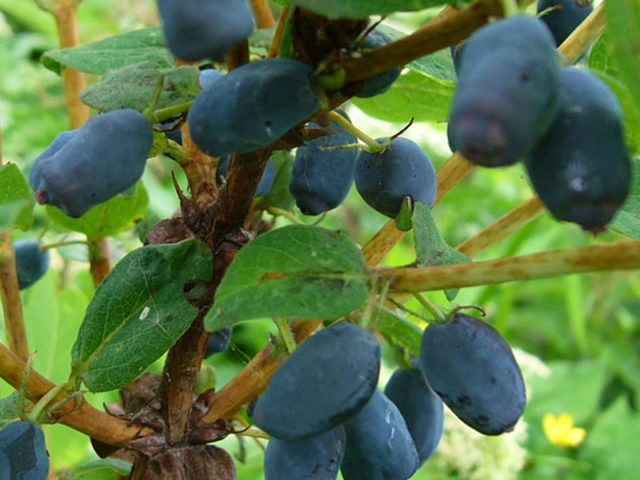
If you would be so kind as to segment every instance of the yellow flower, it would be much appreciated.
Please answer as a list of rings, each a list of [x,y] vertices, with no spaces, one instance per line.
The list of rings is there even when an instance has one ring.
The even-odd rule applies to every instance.
[[[543,420],[543,429],[547,437],[552,444],[558,446],[575,448],[584,441],[587,433],[584,428],[575,427],[575,420],[573,416],[567,413],[564,413],[557,416],[551,413],[547,413]]]

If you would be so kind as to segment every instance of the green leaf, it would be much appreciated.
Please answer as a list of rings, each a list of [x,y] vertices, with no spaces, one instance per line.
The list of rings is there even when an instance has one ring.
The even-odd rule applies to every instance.
[[[467,263],[471,260],[466,256],[447,244],[441,237],[429,208],[425,203],[417,202],[414,208],[413,220],[415,245],[416,246],[417,258],[416,262],[417,266],[434,266],[461,263]],[[450,289],[444,291],[447,297],[451,302],[457,294],[458,289]]]
[[[18,392],[15,392],[7,397],[1,398],[0,401],[0,430],[20,417],[20,407],[21,409],[20,400],[20,396]]]
[[[407,349],[412,355],[416,356],[420,355],[423,330],[401,313],[396,311],[391,310],[386,307],[379,307],[377,310],[377,324],[379,332],[391,343],[401,345]]]
[[[597,411],[600,393],[607,377],[608,368],[603,360],[566,361],[549,362],[547,365],[551,370],[550,374],[542,377],[534,376],[530,380],[532,394],[530,402],[524,414],[531,424],[538,424],[547,413],[559,414],[565,412],[570,413],[576,420],[578,424],[585,422]]]
[[[610,225],[609,228],[636,240],[640,240],[640,159],[636,158],[633,162],[633,177],[631,193],[629,197]]]
[[[35,2],[17,2],[13,0],[0,0],[0,11],[7,13],[9,17],[30,28],[28,30],[35,30],[53,37],[57,34],[55,24],[51,20],[51,16],[37,7]]]
[[[618,0],[606,2],[607,26],[613,48],[611,56],[616,63],[619,69],[620,80],[626,84],[635,103],[636,109],[640,110],[640,3],[636,0]]]
[[[294,225],[273,230],[260,236],[240,250],[224,277],[217,291],[214,305],[205,319],[206,328],[212,331],[228,327],[240,321],[263,317],[273,317],[315,319],[333,319],[345,315],[363,305],[366,301],[368,292],[365,260],[360,250],[346,234],[317,227]]]
[[[611,38],[612,33],[607,29],[594,47],[589,57],[589,69],[608,85],[615,95],[617,96],[624,113],[625,121],[625,139],[630,149],[636,153],[640,149],[640,112],[629,89],[626,84],[619,80],[620,76],[620,72],[615,63],[613,55],[613,46]]]
[[[454,64],[449,49],[444,49],[416,60],[408,64],[407,67],[411,70],[425,74],[427,76],[447,82],[457,82],[457,75],[455,71]]]
[[[23,230],[28,230],[31,226],[33,222],[33,207],[35,203],[32,191],[17,165],[9,163],[5,165],[0,165],[0,230],[16,227]]]
[[[412,70],[400,76],[388,91],[381,95],[368,98],[353,98],[352,101],[355,105],[366,113],[374,117],[391,122],[406,123],[412,118],[416,121],[447,122],[456,84],[450,81],[442,80],[417,70]]]
[[[449,49],[443,49],[429,55],[416,59],[405,66],[410,70],[422,73],[433,78],[446,81],[457,82],[457,75],[455,71],[453,60]],[[405,33],[386,24],[382,24],[375,28],[381,31],[390,37],[394,41],[398,40],[406,36]]]
[[[121,194],[93,208],[79,218],[73,218],[66,215],[56,207],[46,206],[47,213],[54,222],[71,230],[83,233],[92,238],[101,238],[114,235],[121,232],[131,230],[146,214],[149,203],[149,198],[143,184],[139,182],[135,188],[133,196]]]
[[[588,430],[585,443],[579,451],[579,458],[593,465],[593,474],[589,477],[595,480],[636,480],[639,463],[636,449],[630,446],[635,445],[640,434],[640,415],[632,411],[624,399],[620,398],[617,402],[602,415],[598,417],[594,427]]]
[[[121,260],[97,290],[94,298],[88,308],[72,352],[72,377],[82,379],[91,391],[107,391],[125,386],[173,345],[187,329],[198,313],[198,309],[187,301],[184,292],[186,287],[198,281],[209,281],[212,275],[212,254],[200,241],[190,240],[175,244],[145,246],[130,253]]]
[[[82,465],[73,469],[69,474],[69,480],[117,480],[131,473],[132,464],[124,460],[113,458],[106,458],[97,460],[87,464]]]
[[[448,4],[465,5],[470,4],[470,1],[452,0],[289,0],[290,4],[302,7],[321,15],[331,19],[346,18],[358,19],[365,18],[370,15],[385,15],[396,12],[405,11],[414,11]]]
[[[45,52],[41,59],[45,67],[59,74],[66,66],[89,74],[102,75],[109,71],[141,63],[149,62],[169,68],[176,65],[173,57],[166,47],[162,28],[147,28],[126,33],[94,42],[78,47],[61,49]]]
[[[150,105],[162,75],[165,75],[163,87],[156,109],[165,108],[193,100],[201,90],[199,83],[199,70],[192,66],[185,66],[168,70],[164,66],[151,62],[147,62],[125,67],[121,69],[109,71],[101,81],[85,89],[81,94],[82,101],[87,105],[99,111],[106,112],[126,108],[131,108],[142,112]]]

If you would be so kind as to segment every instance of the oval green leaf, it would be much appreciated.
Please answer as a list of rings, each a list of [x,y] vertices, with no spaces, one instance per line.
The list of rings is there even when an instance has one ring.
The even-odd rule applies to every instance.
[[[77,47],[47,51],[43,54],[41,61],[45,67],[59,74],[66,66],[88,74],[103,75],[108,71],[145,62],[151,62],[168,68],[175,65],[175,60],[167,48],[162,28],[147,28],[118,35]]]
[[[317,227],[296,225],[274,230],[260,236],[242,249],[232,263],[217,290],[214,306],[205,319],[206,328],[212,331],[228,327],[240,321],[264,317],[315,319],[333,319],[347,314],[363,305],[368,295],[366,264],[361,251],[346,234]]]

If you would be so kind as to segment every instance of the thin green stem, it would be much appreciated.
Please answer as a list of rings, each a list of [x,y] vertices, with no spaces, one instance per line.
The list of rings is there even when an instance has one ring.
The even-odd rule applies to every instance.
[[[417,293],[413,293],[414,298],[426,309],[433,315],[434,323],[440,324],[442,323],[446,323],[447,319],[447,316],[442,309],[428,298],[425,294],[416,292]]]
[[[291,212],[287,210],[277,207],[270,205],[266,207],[266,211],[272,215],[277,216],[281,216],[286,218],[290,221],[295,224],[302,225],[306,224]]]
[[[501,2],[505,17],[510,17],[516,15],[520,13],[520,8],[516,0],[500,0]]]
[[[160,74],[157,81],[152,98],[148,107],[144,110],[143,115],[153,124],[154,114],[162,93],[164,84],[165,76],[164,74]]]
[[[386,300],[398,309],[412,316],[417,318],[422,321],[430,324],[433,320],[433,318],[429,318],[422,314],[408,307],[401,302],[397,300],[390,296]]]
[[[381,153],[385,149],[386,145],[378,143],[377,141],[356,127],[349,121],[337,112],[331,111],[329,115],[332,121],[333,121],[351,133],[364,142],[367,148],[365,149],[372,153]]]
[[[84,240],[71,240],[69,241],[63,241],[50,243],[40,246],[40,251],[44,251],[61,247],[73,245],[88,245],[90,241]]]
[[[36,423],[43,423],[45,417],[48,411],[49,404],[61,393],[66,389],[66,385],[58,385],[50,390],[42,397],[39,400],[34,406],[29,415],[30,420]]]
[[[367,303],[360,316],[358,320],[358,325],[366,330],[370,325],[373,314],[374,309],[377,303],[377,291],[379,280],[374,278],[372,281],[372,285],[368,299]]]
[[[149,115],[149,119],[151,123],[159,123],[176,117],[189,111],[193,103],[193,100],[189,101],[161,109],[159,109]]]
[[[268,434],[261,430],[259,430],[255,428],[248,428],[250,429],[240,432],[235,433],[240,436],[251,437],[251,438],[268,440],[271,438]]]
[[[282,318],[275,319],[275,321],[284,344],[289,354],[291,354],[295,351],[296,347],[296,342],[290,326],[287,320]]]
[[[174,159],[178,164],[182,166],[189,162],[189,157],[185,150],[185,148],[176,142],[172,140],[168,139],[164,153],[168,155],[170,159]]]

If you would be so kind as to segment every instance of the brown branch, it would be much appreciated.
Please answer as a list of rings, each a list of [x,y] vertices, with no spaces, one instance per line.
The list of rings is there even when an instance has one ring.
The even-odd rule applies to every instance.
[[[110,247],[107,238],[94,239],[87,237],[88,254],[89,256],[90,270],[94,285],[97,288],[104,280],[110,272],[111,268],[110,253]]]
[[[225,60],[229,72],[243,65],[247,64],[250,60],[250,52],[248,39],[235,46],[231,51],[230,51]]]
[[[10,231],[0,231],[0,300],[2,303],[5,328],[9,349],[25,362],[29,357],[29,351],[24,319],[23,311],[18,282],[12,236]],[[2,145],[2,129],[0,124],[0,168],[3,164]]]
[[[407,232],[399,230],[396,226],[395,220],[392,219],[387,221],[365,245],[362,250],[365,258],[368,264],[373,265],[379,264],[394,247],[405,237]]]
[[[462,243],[456,248],[462,253],[470,257],[476,256],[495,244],[508,237],[537,217],[544,212],[544,206],[539,197],[535,196],[528,200],[516,208],[509,212],[474,236]]]
[[[601,2],[589,15],[564,41],[557,49],[564,56],[566,64],[575,64],[583,54],[600,36],[606,28],[606,20],[605,2]]]
[[[346,72],[348,82],[363,80],[397,67],[401,67],[414,60],[455,44],[467,37],[474,31],[488,22],[491,17],[502,15],[502,9],[498,2],[483,1],[476,3],[464,10],[451,9],[447,14],[437,18],[433,21],[409,35],[390,44],[366,53],[358,58],[350,58],[342,61],[342,65]]]
[[[472,172],[475,167],[473,163],[468,160],[458,152],[455,152],[452,156],[438,172],[437,176],[438,182],[438,190],[435,204],[439,203],[449,192]]]
[[[80,99],[80,93],[86,86],[86,79],[83,73],[68,67],[63,71],[63,79],[65,91],[67,110],[70,121],[71,128],[74,129],[81,127],[89,118],[89,109]],[[79,28],[77,18],[77,8],[74,2],[60,2],[59,6],[53,13],[55,19],[58,32],[60,47],[65,48],[74,47],[79,45]]]
[[[251,0],[251,4],[254,14],[258,28],[265,29],[273,27],[276,23],[269,5],[267,0]]]
[[[634,241],[545,252],[496,260],[432,267],[410,268],[381,268],[371,270],[371,274],[391,281],[390,290],[398,292],[417,292],[493,284],[522,280],[529,280],[569,274],[604,271],[640,269],[640,241]]]
[[[191,136],[188,123],[185,122],[182,128],[182,143],[187,156],[187,160],[181,164],[186,175],[189,186],[189,190],[193,198],[201,205],[211,205],[217,194],[217,187],[215,183],[215,172],[216,164],[212,158],[198,148]]]
[[[169,445],[181,444],[187,437],[190,425],[189,421],[191,413],[198,374],[207,344],[208,337],[205,333],[203,321],[204,315],[200,314],[188,330],[169,351],[165,365],[162,385],[160,395],[163,400],[162,405],[167,427],[166,440]]]
[[[267,58],[274,58],[278,56],[280,52],[282,41],[287,25],[290,9],[289,11],[289,7],[284,7],[281,13],[274,35]]]
[[[219,198],[214,208],[215,227],[212,232],[212,237],[207,239],[207,243],[215,247],[220,244],[227,235],[242,226],[251,209],[254,196],[271,152],[268,150],[263,149],[250,153],[234,155],[230,163],[227,181],[219,192]]]
[[[17,276],[15,258],[11,232],[8,231],[4,232],[0,232],[0,297],[3,307],[5,329],[8,343],[10,350],[18,356],[22,361],[26,362],[29,357],[29,350],[24,320],[23,309],[20,294]]]
[[[154,433],[152,430],[131,425],[126,421],[115,418],[92,407],[88,402],[84,401],[79,404],[71,401],[62,406],[54,415],[58,421],[105,443],[113,445],[125,445],[129,440]],[[0,376],[17,390],[23,388],[26,368],[26,364],[0,343]],[[57,385],[35,371],[31,370],[24,394],[31,402],[35,403]],[[67,398],[67,393],[62,393],[54,399],[52,403],[56,403]]]

